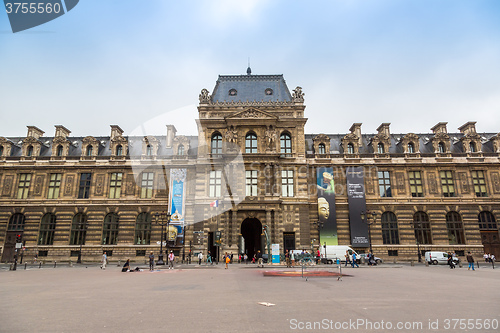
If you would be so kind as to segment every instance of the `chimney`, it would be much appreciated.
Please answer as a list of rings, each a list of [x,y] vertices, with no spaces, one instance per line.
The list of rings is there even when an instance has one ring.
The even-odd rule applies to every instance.
[[[446,128],[447,122],[440,122],[433,127],[430,129],[432,130],[434,134],[443,133],[447,133],[447,126]]]
[[[390,135],[390,123],[382,123],[377,129],[379,135],[381,136],[385,136],[389,137]]]
[[[118,136],[122,136],[122,135],[124,131],[117,125],[110,125],[111,129],[111,133],[110,140],[112,140],[116,137]]]
[[[355,134],[358,138],[359,147],[360,146],[362,146],[362,140],[361,127],[362,123],[353,123],[353,124],[350,129],[351,133]]]
[[[44,133],[45,132],[35,126],[27,126],[28,130],[27,137],[32,137],[38,140],[41,136],[43,136]]]
[[[64,127],[65,126],[59,125],[55,125],[56,130],[55,133],[55,137],[60,137],[67,138],[71,132],[71,131]]]
[[[465,123],[465,124],[458,128],[462,134],[466,135],[464,136],[470,135],[474,135],[476,134],[476,130],[475,126],[476,122],[473,122],[472,121]]]
[[[173,143],[173,139],[175,138],[176,133],[176,129],[174,125],[166,125],[167,129],[166,142],[166,146],[167,148],[171,148]]]

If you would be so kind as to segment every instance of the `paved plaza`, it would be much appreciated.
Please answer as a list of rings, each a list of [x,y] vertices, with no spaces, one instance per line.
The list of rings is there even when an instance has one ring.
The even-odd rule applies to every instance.
[[[387,332],[498,332],[500,317],[500,270],[483,265],[475,271],[468,271],[465,267],[452,270],[445,266],[404,265],[386,264],[375,267],[348,268],[343,271],[351,276],[339,280],[335,277],[308,277],[307,281],[300,276],[263,276],[265,271],[274,270],[291,271],[299,268],[258,268],[254,265],[232,264],[227,271],[223,265],[211,266],[179,265],[173,270],[166,269],[128,273],[122,273],[115,263],[104,270],[95,265],[67,267],[47,265],[43,268],[18,266],[18,271],[0,270],[0,293],[2,300],[0,307],[0,332],[291,332],[295,331],[314,332]],[[335,266],[322,266],[310,269],[337,271]]]

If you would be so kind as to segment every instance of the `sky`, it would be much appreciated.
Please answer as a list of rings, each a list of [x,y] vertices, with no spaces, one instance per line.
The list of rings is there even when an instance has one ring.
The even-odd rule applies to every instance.
[[[477,132],[500,133],[500,1],[439,0],[330,0],[326,1],[216,0],[209,1],[125,0],[82,0],[74,9],[57,19],[23,32],[12,33],[6,11],[0,10],[0,137],[24,137],[27,132],[26,126],[33,125],[45,131],[45,136],[54,136],[55,125],[62,125],[72,131],[71,136],[110,136],[110,125],[119,125],[127,136],[141,128],[149,135],[165,135],[167,124],[174,124],[178,135],[196,135],[198,95],[203,87],[212,92],[219,75],[245,75],[249,58],[253,74],[283,74],[290,90],[301,85],[305,94],[306,133],[347,134],[353,122],[361,122],[363,133],[375,133],[380,123],[391,123],[391,133],[428,133],[437,122],[448,122],[448,132],[458,132],[457,128],[469,121],[476,121]]]

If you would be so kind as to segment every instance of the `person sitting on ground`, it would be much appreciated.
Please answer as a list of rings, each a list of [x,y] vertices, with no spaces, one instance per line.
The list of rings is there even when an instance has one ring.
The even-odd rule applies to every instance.
[[[127,259],[126,263],[123,265],[122,272],[129,272],[130,270],[130,259]]]

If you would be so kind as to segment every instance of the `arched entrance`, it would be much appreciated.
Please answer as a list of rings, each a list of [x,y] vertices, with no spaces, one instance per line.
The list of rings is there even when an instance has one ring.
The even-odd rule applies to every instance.
[[[262,253],[262,236],[261,238],[262,230],[262,226],[261,222],[257,219],[253,218],[247,218],[242,222],[241,227],[241,233],[244,240],[244,250],[248,257],[252,258],[255,253],[260,249]]]

